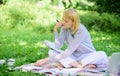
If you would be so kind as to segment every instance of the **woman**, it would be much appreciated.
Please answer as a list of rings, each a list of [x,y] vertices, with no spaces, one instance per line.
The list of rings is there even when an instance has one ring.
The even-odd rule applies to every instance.
[[[64,11],[62,19],[63,19],[62,21],[58,22],[54,28],[55,45],[57,49],[61,49],[61,48],[65,41],[67,45],[67,49],[61,53],[58,53],[52,50],[49,51],[49,58],[42,59],[37,61],[34,65],[41,66],[45,63],[52,60],[53,62],[53,60],[57,62],[62,66],[60,67],[67,67],[65,68],[70,67],[81,68],[85,67],[96,68],[97,66],[101,66],[106,67],[107,59],[107,57],[104,51],[102,51],[96,52],[96,51],[92,43],[90,35],[88,31],[84,25],[80,23],[80,19],[78,13],[73,9],[69,8]],[[60,35],[58,33],[58,28],[61,28]]]

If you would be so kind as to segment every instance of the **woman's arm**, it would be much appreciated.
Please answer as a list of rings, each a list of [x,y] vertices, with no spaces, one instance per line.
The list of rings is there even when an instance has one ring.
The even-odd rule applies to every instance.
[[[61,20],[61,22],[57,20],[57,23],[55,27],[54,28],[54,40],[56,48],[59,49],[63,46],[65,38],[65,31],[62,27],[63,24]],[[61,26],[60,36],[58,33],[58,28],[60,28]]]
[[[58,49],[62,48],[63,45],[65,40],[65,31],[62,27],[60,33],[60,34],[59,36],[57,31],[55,32],[54,33],[54,40],[56,48]]]
[[[76,50],[83,41],[87,33],[87,31],[86,31],[82,29],[83,30],[78,31],[75,36],[73,40],[69,45],[66,50],[62,53],[56,56],[55,58],[58,60],[60,60],[69,56]]]

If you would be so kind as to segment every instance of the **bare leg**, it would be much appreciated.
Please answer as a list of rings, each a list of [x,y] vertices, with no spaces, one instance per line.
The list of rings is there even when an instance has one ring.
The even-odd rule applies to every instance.
[[[38,60],[35,64],[37,66],[41,66],[50,60],[48,59],[50,58],[46,58]]]
[[[64,68],[64,67],[60,62],[56,62],[56,67],[59,68]]]
[[[89,64],[87,65],[83,68],[87,68],[96,69],[97,68],[95,64]],[[77,62],[81,65],[82,65],[82,62],[81,61]]]
[[[84,67],[87,68],[96,69],[97,68],[95,64],[89,64]]]
[[[64,66],[59,62],[55,62],[53,63],[45,64],[43,67],[47,69],[50,68],[48,69],[53,68],[64,68]]]
[[[75,68],[79,68],[82,69],[82,64],[80,64],[80,63],[75,61],[75,62],[70,63],[69,65]]]

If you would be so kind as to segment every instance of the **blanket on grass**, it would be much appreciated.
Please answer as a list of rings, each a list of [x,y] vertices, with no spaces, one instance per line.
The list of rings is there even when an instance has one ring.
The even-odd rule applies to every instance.
[[[29,64],[24,65],[14,68],[14,70],[16,70],[20,69],[24,72],[32,72],[42,74],[44,74],[48,76],[118,76],[114,74],[109,74],[109,75],[104,71],[107,69],[104,68],[100,69],[102,68],[97,69],[99,68],[95,69],[90,69],[86,68],[82,69],[76,68],[46,68],[42,67],[34,66],[34,63]]]

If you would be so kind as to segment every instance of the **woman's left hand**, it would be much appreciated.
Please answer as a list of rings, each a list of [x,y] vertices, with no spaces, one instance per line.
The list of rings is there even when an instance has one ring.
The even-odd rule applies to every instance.
[[[64,22],[61,21],[57,22],[57,23],[54,28],[54,31],[57,31],[58,29],[58,28],[62,27],[63,23]]]

